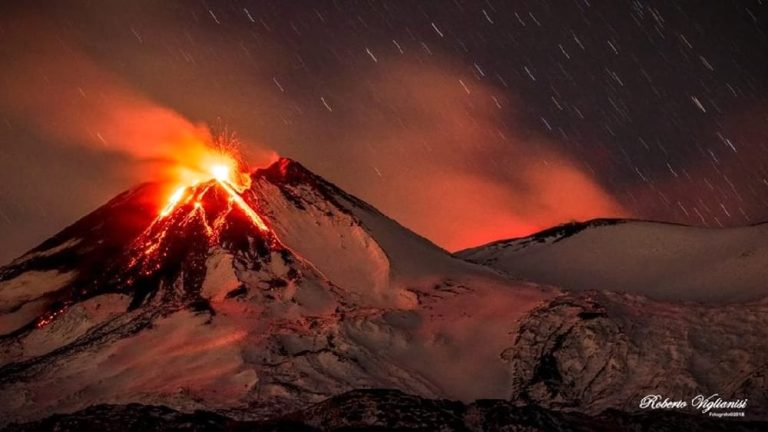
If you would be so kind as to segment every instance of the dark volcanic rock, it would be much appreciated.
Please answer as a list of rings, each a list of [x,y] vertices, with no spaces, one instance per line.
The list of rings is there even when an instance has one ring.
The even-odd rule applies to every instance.
[[[262,422],[237,421],[216,413],[203,411],[182,413],[166,407],[134,404],[126,405],[98,405],[70,414],[53,416],[37,422],[9,426],[5,431],[10,432],[34,431],[82,432],[99,431],[109,432],[154,431],[345,431],[503,431],[529,432],[569,431],[578,432],[640,431],[726,431],[730,432],[767,430],[768,423],[731,420],[716,420],[705,416],[671,412],[649,412],[638,414],[628,414],[613,410],[595,416],[555,411],[532,405],[519,406],[504,400],[481,400],[467,405],[456,401],[427,399],[405,394],[396,390],[355,390],[326,400],[309,408],[278,419]]]

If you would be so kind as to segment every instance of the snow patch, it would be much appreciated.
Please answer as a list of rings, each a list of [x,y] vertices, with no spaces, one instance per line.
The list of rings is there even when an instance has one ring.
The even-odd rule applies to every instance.
[[[219,249],[212,253],[206,262],[206,276],[202,286],[201,295],[205,298],[215,303],[224,301],[227,294],[238,288],[241,284],[235,272],[233,265],[233,256]]]
[[[0,313],[0,336],[9,334],[27,325],[46,312],[48,303],[47,299],[41,298],[23,304],[11,312],[4,313]]]
[[[62,314],[45,327],[30,332],[21,339],[21,351],[19,357],[7,360],[18,361],[47,354],[74,341],[99,324],[126,312],[130,303],[130,297],[122,294],[104,294],[73,305],[65,310]],[[7,362],[4,357],[3,363]]]
[[[388,257],[371,236],[349,215],[341,211],[307,187],[291,187],[291,193],[300,198],[303,208],[299,208],[292,202],[275,186],[268,182],[261,180],[256,188],[262,195],[262,200],[266,205],[264,211],[269,212],[268,217],[281,241],[301,258],[312,263],[323,276],[348,291],[360,294],[362,298],[379,304],[388,302],[389,274],[390,269]]]
[[[46,257],[51,256],[60,252],[74,247],[81,243],[82,239],[78,238],[72,238],[58,245],[48,249],[40,251],[36,251],[28,253],[13,261],[11,265],[15,265],[37,258]]]
[[[41,297],[62,288],[74,279],[76,272],[60,272],[56,270],[51,270],[47,271],[27,271],[10,280],[0,282],[0,313],[5,313],[12,312],[23,304]]]

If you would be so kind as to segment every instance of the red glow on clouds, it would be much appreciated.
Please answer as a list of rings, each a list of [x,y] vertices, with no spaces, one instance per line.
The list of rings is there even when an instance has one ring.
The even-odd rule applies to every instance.
[[[431,174],[437,181],[425,184],[413,192],[414,201],[422,200],[430,206],[430,212],[407,214],[403,219],[408,218],[412,229],[447,249],[453,251],[482,244],[501,239],[524,236],[570,220],[586,220],[607,215],[621,216],[626,212],[586,175],[568,164],[551,163],[545,166],[531,166],[522,178],[525,183],[524,191],[508,189],[488,179],[479,176],[451,174]],[[432,217],[436,212],[440,217]]]
[[[354,190],[400,222],[448,250],[457,250],[504,238],[524,236],[549,227],[574,220],[585,220],[600,217],[625,217],[630,215],[589,173],[580,163],[559,152],[543,138],[519,135],[514,129],[519,107],[516,101],[502,99],[494,87],[485,81],[459,82],[462,76],[449,63],[439,67],[404,64],[380,74],[369,86],[377,89],[376,96],[401,117],[402,127],[368,120],[358,127],[356,141],[389,149],[366,162],[380,172],[378,185],[372,191]]]

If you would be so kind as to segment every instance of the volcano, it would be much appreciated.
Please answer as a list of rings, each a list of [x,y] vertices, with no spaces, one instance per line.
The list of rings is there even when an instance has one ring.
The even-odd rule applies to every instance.
[[[591,290],[568,291],[536,281],[515,279],[506,272],[450,254],[288,158],[251,173],[248,189],[234,190],[218,178],[184,187],[163,205],[164,186],[148,183],[123,193],[0,270],[0,417],[2,424],[36,421],[53,414],[82,412],[101,404],[163,409],[184,413],[200,410],[240,421],[262,421],[292,414],[313,425],[308,417],[362,389],[395,389],[400,393],[381,393],[388,403],[411,401],[445,412],[435,400],[454,400],[457,419],[469,412],[465,405],[479,399],[503,400],[506,408],[533,407],[521,417],[553,414],[559,421],[583,423],[590,418],[557,417],[562,410],[594,417],[610,409],[634,413],[642,396],[655,392],[685,398],[700,393],[750,400],[749,414],[763,419],[768,402],[768,304],[763,300],[720,305],[674,302],[617,292],[617,287],[596,286]],[[376,392],[359,396],[365,400],[378,397]]]

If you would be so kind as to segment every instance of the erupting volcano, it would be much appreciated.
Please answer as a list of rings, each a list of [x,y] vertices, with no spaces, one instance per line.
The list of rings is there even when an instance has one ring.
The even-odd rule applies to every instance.
[[[191,269],[201,270],[204,266],[209,249],[219,246],[232,251],[253,248],[263,254],[284,248],[256,209],[258,205],[251,189],[251,175],[233,147],[218,149],[211,149],[186,165],[179,167],[177,172],[184,172],[182,185],[177,187],[145,229],[129,245],[118,261],[110,266],[91,283],[73,290],[53,303],[53,307],[38,318],[35,325],[38,329],[49,324],[72,303],[97,294],[111,291],[135,293],[133,307],[138,306],[146,297],[157,290],[157,286],[163,278],[184,271],[189,275]],[[202,279],[186,276],[187,292],[199,290]],[[158,187],[164,191],[166,184],[152,184],[139,187],[138,193]],[[155,192],[145,194],[150,201]]]
[[[316,424],[337,403],[359,402],[378,415],[389,410],[376,404],[400,404],[426,412],[418,415],[389,414],[397,420],[432,418],[434,408],[462,424],[490,420],[498,407],[519,411],[518,425],[543,415],[552,421],[591,425],[646,421],[622,415],[571,418],[555,411],[564,408],[594,416],[608,409],[636,410],[637,400],[651,388],[662,394],[729,392],[723,397],[746,398],[763,407],[768,347],[768,314],[765,303],[734,304],[721,309],[691,304],[666,303],[631,293],[571,292],[510,278],[503,270],[508,250],[534,250],[534,246],[565,245],[581,230],[569,226],[519,242],[503,243],[464,253],[483,264],[469,262],[443,250],[288,158],[250,172],[234,153],[215,150],[192,160],[178,184],[145,183],[121,194],[0,270],[0,425],[82,410],[97,404],[130,404],[138,415],[155,416],[155,404],[186,412],[198,410],[216,411],[239,420],[264,420],[299,411],[302,422]],[[489,398],[513,400],[466,405],[444,401],[445,410],[426,398],[470,401]],[[102,418],[126,414],[124,408],[96,408]],[[358,389],[399,389],[395,392],[339,394]],[[663,363],[673,377],[660,381],[656,366]],[[714,375],[706,365],[722,363],[734,364]],[[341,407],[337,421],[348,422],[356,415]],[[611,223],[582,226],[583,230],[612,228]],[[419,423],[420,429],[439,430],[438,424]],[[695,359],[703,369],[688,372]],[[759,230],[744,234],[763,239]],[[681,426],[688,417],[673,415]],[[643,332],[632,331],[642,319]]]

